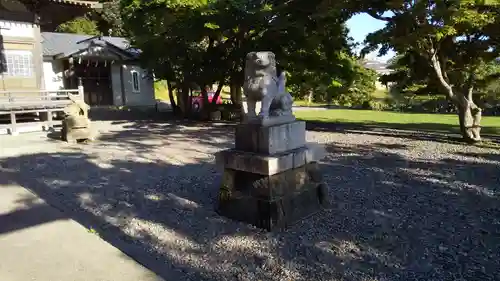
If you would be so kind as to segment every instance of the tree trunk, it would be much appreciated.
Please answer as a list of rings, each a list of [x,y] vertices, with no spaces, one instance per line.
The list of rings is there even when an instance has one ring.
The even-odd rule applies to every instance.
[[[182,87],[180,92],[178,94],[178,99],[177,99],[179,106],[180,110],[181,110],[184,117],[188,117],[190,115],[191,107],[189,100],[190,88],[188,83],[184,81],[184,83],[182,83]]]
[[[202,106],[201,112],[200,110],[202,120],[208,120],[211,110],[211,105],[208,99],[208,93],[205,85],[204,84],[201,88]]]
[[[232,104],[236,104],[236,86],[231,80],[230,87],[230,97]]]
[[[209,103],[208,96],[208,92],[206,87],[204,85],[201,89],[201,93],[203,102],[203,109],[205,109],[206,110],[210,104]]]
[[[242,85],[238,84],[236,86],[236,104],[240,105],[242,104],[243,96]]]
[[[481,140],[480,133],[480,123],[482,115],[482,111],[473,101],[473,93],[474,71],[470,70],[469,80],[464,88],[465,90],[461,92],[454,91],[452,86],[448,80],[446,71],[444,71],[445,66],[441,64],[433,47],[431,48],[429,54],[432,65],[441,84],[445,88],[447,96],[454,103],[457,108],[461,133],[464,140],[469,143],[474,143]]]
[[[223,81],[219,81],[216,91],[212,100],[212,105],[216,105],[217,100],[219,97],[223,87],[223,83],[224,83]]]
[[[472,143],[476,142],[481,141],[480,131],[481,129],[480,125],[482,114],[482,110],[473,102],[471,93],[467,98],[463,95],[458,96],[456,100],[455,104],[457,108],[459,119],[460,129],[463,139],[467,142]]]
[[[171,82],[167,81],[167,87],[168,89],[170,102],[174,115],[177,115],[179,112],[179,108],[176,103],[175,101],[174,94],[174,90],[172,85]]]
[[[311,89],[309,89],[307,95],[307,100],[309,106],[313,101],[313,90]]]
[[[211,102],[209,108],[209,119],[213,121],[214,120],[220,120],[222,112],[219,109],[218,111],[217,101],[220,96],[220,94],[224,85],[223,86],[223,81],[219,81],[218,85]]]
[[[242,89],[241,85],[237,84],[236,82],[232,82],[232,83],[230,87],[230,95],[232,104],[236,105],[240,105],[242,102]]]

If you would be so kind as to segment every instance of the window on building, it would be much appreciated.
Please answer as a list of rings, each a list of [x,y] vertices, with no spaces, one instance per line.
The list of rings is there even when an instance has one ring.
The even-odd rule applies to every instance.
[[[12,77],[32,77],[34,73],[34,68],[32,52],[23,50],[5,50],[4,53],[5,54],[6,68],[4,71],[4,75]]]
[[[132,82],[133,92],[140,92],[140,80],[139,72],[135,71],[133,71],[131,72],[132,76]]]

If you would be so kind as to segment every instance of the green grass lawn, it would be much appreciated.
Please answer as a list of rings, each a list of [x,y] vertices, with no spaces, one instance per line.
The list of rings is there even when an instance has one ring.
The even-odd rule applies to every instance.
[[[295,112],[297,118],[308,121],[313,121],[331,123],[337,123],[389,128],[426,131],[459,133],[458,119],[457,115],[447,114],[421,114],[403,113],[379,111],[339,109],[333,109],[331,110],[308,110]],[[500,117],[483,117],[481,123],[483,134],[500,135]]]
[[[157,81],[154,83],[155,99],[165,101],[167,101],[171,100],[169,98],[168,88],[166,87],[166,83],[165,83],[162,81]]]
[[[155,95],[155,99],[165,101],[170,101],[168,90],[165,83],[162,81],[156,81],[154,85]],[[223,87],[223,88],[220,95],[222,99],[230,99],[229,88],[230,87]],[[175,100],[175,96],[174,94],[174,98]]]
[[[294,100],[293,105],[296,106],[301,106],[308,107],[306,106],[314,107],[318,107],[327,106],[327,103],[319,103],[315,102],[309,103],[307,101],[303,100]]]

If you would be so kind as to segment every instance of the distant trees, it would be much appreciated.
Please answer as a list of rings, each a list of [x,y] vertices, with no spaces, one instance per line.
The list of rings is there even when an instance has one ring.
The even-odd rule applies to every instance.
[[[56,29],[57,32],[61,32],[81,34],[92,35],[97,35],[101,34],[105,35],[121,37],[126,37],[127,34],[123,27],[123,23],[120,11],[120,0],[110,0],[102,2],[103,8],[101,9],[95,9],[88,11],[85,15],[61,24]]]
[[[97,22],[85,16],[82,17],[78,17],[70,21],[60,24],[56,29],[57,32],[71,33],[87,35],[96,35],[101,34],[98,27]]]
[[[368,36],[362,55],[380,48],[381,55],[393,48],[399,55],[391,62],[394,73],[382,77],[382,83],[392,82],[400,93],[444,95],[456,107],[463,139],[470,142],[479,141],[482,111],[476,100],[480,96],[493,96],[500,87],[497,78],[500,70],[495,59],[500,57],[500,12],[498,0],[452,0],[433,1],[387,0],[327,1],[323,0],[293,1],[203,0],[113,0],[108,2],[106,8],[98,13],[98,30],[110,29],[113,35],[128,36],[134,46],[142,50],[141,60],[145,67],[154,70],[157,79],[167,80],[171,96],[177,93],[175,108],[185,114],[189,114],[188,94],[193,86],[204,90],[207,85],[218,84],[216,95],[220,94],[223,84],[231,88],[231,100],[240,102],[245,53],[256,50],[273,50],[280,66],[288,72],[288,90],[297,98],[338,103],[344,105],[367,104],[375,88],[376,74],[362,66],[351,50],[353,46],[347,34],[346,21],[355,14],[364,12],[386,23],[386,27]],[[95,33],[92,23],[81,21],[82,25],[77,27],[76,21],[61,26],[60,30]],[[211,108],[206,99],[206,110]]]
[[[103,8],[99,10],[94,11],[96,17],[98,22],[100,31],[105,34],[110,36],[125,37],[128,35],[126,31],[123,27],[123,23],[120,10],[120,0],[109,0],[105,2],[102,2]]]
[[[387,23],[385,28],[371,34],[367,38],[368,47],[363,52],[370,52],[381,46],[380,54],[392,49],[403,55],[398,58],[399,70],[391,76],[403,88],[414,87],[414,90],[435,89],[434,93],[443,93],[456,106],[463,139],[472,143],[481,139],[480,134],[481,108],[475,103],[475,91],[496,74],[486,70],[496,58],[500,57],[500,7],[492,1],[459,0],[455,1],[408,1],[383,1],[365,9],[370,15]]]
[[[317,100],[356,100],[346,96],[366,96],[375,79],[372,75],[364,75],[369,72],[359,65],[351,52],[345,21],[351,16],[350,12],[342,8],[342,3],[325,5],[326,13],[318,12],[319,6],[327,4],[321,1],[292,1],[258,2],[235,0],[225,0],[209,2],[194,0],[181,0],[175,1],[159,0],[155,1],[121,0],[121,7],[125,30],[129,31],[134,45],[143,50],[142,60],[146,66],[155,70],[156,78],[167,79],[180,95],[177,100],[183,112],[187,111],[187,94],[193,83],[203,89],[205,85],[228,85],[234,98],[241,94],[245,53],[256,50],[267,50],[275,52],[278,63],[288,72],[288,87],[292,94],[300,98],[309,96]],[[361,83],[358,81],[361,77],[366,81]]]

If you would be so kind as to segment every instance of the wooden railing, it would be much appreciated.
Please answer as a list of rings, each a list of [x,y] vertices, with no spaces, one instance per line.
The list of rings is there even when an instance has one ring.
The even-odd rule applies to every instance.
[[[31,110],[49,108],[54,108],[63,107],[71,103],[68,95],[73,95],[83,99],[83,87],[80,86],[78,89],[64,90],[58,90],[54,91],[50,90],[28,91],[23,90],[5,91],[0,91],[0,110]]]

